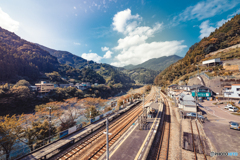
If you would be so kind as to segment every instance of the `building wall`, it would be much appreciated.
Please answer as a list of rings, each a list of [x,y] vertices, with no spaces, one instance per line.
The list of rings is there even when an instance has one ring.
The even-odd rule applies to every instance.
[[[54,85],[52,84],[44,84],[40,85],[36,85],[38,89],[39,92],[49,92],[54,89]]]
[[[196,112],[196,107],[188,106],[184,106],[183,110],[186,111],[192,112]]]
[[[240,85],[232,85],[230,90],[230,88],[226,88],[226,92],[231,92],[229,93],[224,93],[224,97],[235,98],[240,98]]]

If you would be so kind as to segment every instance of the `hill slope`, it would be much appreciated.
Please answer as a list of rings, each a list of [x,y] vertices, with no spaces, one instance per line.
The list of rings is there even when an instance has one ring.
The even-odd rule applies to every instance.
[[[124,68],[129,70],[139,68],[144,68],[153,70],[158,71],[163,70],[172,64],[176,62],[181,59],[183,58],[176,55],[171,55],[173,56],[165,56],[158,58],[154,58],[147,61],[143,63],[136,65],[132,65],[124,66]]]
[[[128,83],[134,83],[134,82],[128,75],[121,72],[117,70],[117,68],[112,66],[108,64],[97,63],[93,61],[88,61],[84,59],[69,52],[65,51],[60,51],[56,50],[37,44],[39,47],[47,51],[52,55],[57,57],[58,61],[62,64],[71,66],[77,69],[82,69],[86,67],[96,71],[96,72],[102,76],[103,76],[106,81],[106,83],[113,83],[111,84],[118,83],[123,83],[121,84]]]
[[[227,22],[210,34],[210,36],[206,38],[206,37],[202,39],[199,43],[195,43],[194,45],[190,47],[184,58],[175,63],[171,65],[163,71],[155,78],[154,82],[155,84],[165,86],[170,84],[175,80],[179,79],[179,77],[183,77],[182,80],[186,80],[189,78],[187,74],[191,73],[197,70],[197,68],[196,64],[198,64],[206,57],[204,56],[208,54],[219,49],[223,49],[234,45],[240,43],[240,15],[236,15],[236,16]]]
[[[155,78],[159,73],[159,71],[155,71],[150,69],[142,68],[135,68],[137,69],[127,70],[125,69],[121,71],[127,74],[127,75],[131,77],[131,79],[135,80],[136,83],[149,84],[153,84]]]
[[[67,65],[61,65],[58,61],[56,57],[51,55],[49,52],[41,48],[35,44],[22,39],[19,36],[0,27],[0,81],[6,82],[10,82],[14,83],[21,79],[25,79],[29,81],[35,83],[33,82],[39,81],[41,76],[54,71],[59,72],[62,76],[66,76],[70,78],[75,78],[80,81],[85,80],[95,80],[99,83],[106,83],[102,76],[98,75],[95,71],[90,69],[81,71],[79,69],[75,69]]]

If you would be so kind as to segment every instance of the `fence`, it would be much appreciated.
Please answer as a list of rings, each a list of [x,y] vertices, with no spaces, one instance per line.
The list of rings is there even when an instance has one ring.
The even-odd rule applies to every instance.
[[[112,114],[115,109],[114,107],[112,110],[98,116],[91,119],[90,120],[89,122],[85,123],[85,125],[82,123],[79,124],[72,127],[68,129],[55,134],[50,137],[48,137],[43,140],[39,142],[35,142],[35,143],[31,145],[27,145],[23,143],[19,146],[14,148],[19,148],[21,149],[16,149],[12,151],[11,151],[10,155],[9,160],[12,160],[25,155],[31,152],[32,152],[30,148],[34,149],[32,150],[34,151],[42,147],[60,139],[74,132],[79,130],[85,126],[86,126],[99,120],[109,115],[110,114]],[[0,152],[0,160],[5,160],[6,154],[4,154]]]

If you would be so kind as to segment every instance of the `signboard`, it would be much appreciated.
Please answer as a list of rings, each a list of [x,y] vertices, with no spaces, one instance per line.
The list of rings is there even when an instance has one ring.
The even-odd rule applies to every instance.
[[[200,97],[211,97],[211,93],[209,92],[197,92],[197,96]],[[192,96],[195,97],[195,92],[192,92]]]
[[[99,120],[100,118],[100,116],[96,116],[98,117],[95,117],[95,121]]]
[[[60,138],[65,137],[63,136],[68,135],[68,130],[66,130],[60,133]]]
[[[76,126],[74,126],[68,129],[68,134],[70,134],[74,132],[75,130],[76,132]]]

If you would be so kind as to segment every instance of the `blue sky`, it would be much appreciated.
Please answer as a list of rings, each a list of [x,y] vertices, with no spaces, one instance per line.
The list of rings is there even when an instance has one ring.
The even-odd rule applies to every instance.
[[[160,0],[39,0],[0,0],[0,26],[10,31],[14,32],[22,38],[32,42],[41,44],[52,49],[68,51],[89,60],[93,60],[102,63],[108,63],[117,66],[122,66],[130,64],[138,64],[152,58],[156,58],[175,54],[183,57],[190,47],[195,43],[200,41],[203,37],[207,36],[218,27],[230,19],[236,14],[240,13],[240,0],[205,0],[201,1],[193,0],[170,0],[166,1]]]

